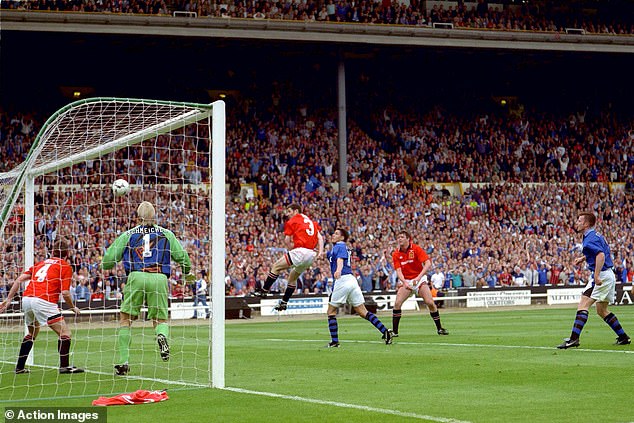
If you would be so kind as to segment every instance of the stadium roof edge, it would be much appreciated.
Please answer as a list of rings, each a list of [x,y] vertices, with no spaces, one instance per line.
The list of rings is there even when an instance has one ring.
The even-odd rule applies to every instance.
[[[587,34],[582,35],[547,32],[473,30],[469,29],[439,29],[411,26],[329,23],[294,21],[268,20],[202,17],[193,18],[147,15],[128,15],[62,12],[32,12],[9,10],[1,10],[0,19],[3,30],[24,31],[90,33],[176,36],[310,42],[445,47],[476,48],[518,50],[596,52],[619,53],[634,53],[634,36]]]

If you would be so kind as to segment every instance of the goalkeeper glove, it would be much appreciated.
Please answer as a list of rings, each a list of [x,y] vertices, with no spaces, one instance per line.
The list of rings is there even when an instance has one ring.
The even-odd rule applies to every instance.
[[[196,276],[192,273],[191,272],[183,276],[184,281],[188,283],[192,283],[196,281]]]

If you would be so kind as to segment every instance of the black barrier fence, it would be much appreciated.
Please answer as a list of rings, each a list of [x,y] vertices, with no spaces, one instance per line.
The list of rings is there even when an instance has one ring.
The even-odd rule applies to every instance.
[[[573,303],[569,289],[578,290],[584,286],[562,285],[554,286],[546,285],[544,286],[521,287],[471,288],[460,288],[443,292],[435,299],[438,305],[445,307],[466,307],[469,298],[489,297],[490,295],[519,293],[529,291],[530,305],[548,304],[549,294],[551,299],[556,298],[562,304]],[[121,303],[121,299],[77,300],[76,304],[82,311],[86,311],[86,315],[80,315],[79,320],[99,320],[108,321],[118,319],[118,310]],[[225,297],[225,319],[247,319],[252,317],[253,313],[259,311],[261,301],[259,297]],[[364,294],[368,311],[375,313],[392,309],[395,299],[395,291],[375,291]],[[618,284],[616,288],[615,305],[634,305],[634,293],[632,289],[633,284]],[[170,310],[175,311],[179,306],[186,310],[193,310],[193,298],[169,299]],[[11,314],[16,314],[16,318],[20,317],[21,305],[19,299],[12,302],[3,317],[11,318]],[[295,295],[293,299],[307,298],[328,297],[325,295]],[[343,311],[350,313],[354,313],[351,307],[345,307]],[[278,299],[282,296],[271,296],[267,299]],[[63,310],[67,309],[66,304],[62,304]]]
[[[121,303],[121,299],[91,299],[89,300],[76,300],[75,304],[82,312],[77,318],[78,321],[114,321],[118,320],[118,313]],[[252,310],[245,297],[225,297],[225,319],[246,319],[251,318]],[[185,310],[186,315],[191,316],[194,310],[193,304],[194,298],[183,298],[181,299],[169,299],[168,304],[172,314]],[[21,317],[21,298],[16,298],[11,304],[3,317],[11,318],[14,313],[16,318]],[[63,302],[61,305],[63,310],[67,310],[68,306]],[[145,313],[142,309],[142,313],[139,319],[145,319]],[[200,305],[196,308],[206,308]]]

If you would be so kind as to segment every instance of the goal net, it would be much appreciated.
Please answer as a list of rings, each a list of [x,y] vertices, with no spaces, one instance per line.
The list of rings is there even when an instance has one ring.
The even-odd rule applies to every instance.
[[[134,99],[96,98],[75,102],[59,110],[43,125],[25,161],[15,169],[0,175],[0,196],[3,206],[0,216],[0,295],[4,300],[11,285],[24,270],[48,257],[54,240],[62,237],[71,241],[72,247],[69,262],[73,270],[71,293],[81,312],[78,317],[68,310],[61,297],[59,305],[72,335],[70,365],[85,369],[85,373],[59,374],[58,334],[43,325],[40,329],[27,362],[30,373],[16,375],[15,368],[26,327],[21,301],[22,286],[4,314],[0,315],[0,402],[22,399],[66,397],[197,386],[224,387],[224,297],[225,113],[223,101],[207,105]],[[113,269],[102,270],[101,259],[117,237],[140,223],[135,211],[142,200],[152,203],[156,211],[156,224],[173,232],[190,258],[192,272],[198,281],[187,281],[179,264],[172,262],[167,280],[169,296],[167,330],[170,355],[166,362],[160,354],[156,330],[148,312],[147,297],[138,317],[131,325],[127,376],[116,375],[114,365],[121,364],[120,310],[128,279],[122,260]],[[111,185],[116,179],[126,179],[131,189],[127,194],[115,197]],[[207,284],[207,292],[202,292],[200,278]],[[197,288],[199,303],[193,306]]]

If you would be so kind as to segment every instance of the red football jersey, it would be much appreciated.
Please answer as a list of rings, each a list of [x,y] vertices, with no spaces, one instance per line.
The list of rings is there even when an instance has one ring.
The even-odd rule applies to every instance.
[[[138,390],[131,393],[120,394],[112,397],[100,397],[96,400],[93,400],[92,405],[95,406],[126,405],[142,404],[160,402],[170,399],[165,391],[158,391]]]
[[[312,221],[308,216],[298,213],[286,222],[284,228],[284,234],[293,238],[294,248],[299,248],[301,247],[311,249],[315,249],[318,243],[318,233],[321,229],[320,225],[316,222]]]
[[[29,282],[27,282],[23,296],[28,297],[37,297],[56,304],[59,302],[60,293],[65,290],[69,290],[72,277],[72,268],[65,260],[58,258],[50,258],[36,264],[23,273],[29,274],[31,278]]]
[[[421,247],[411,242],[407,251],[403,252],[399,249],[395,250],[392,254],[393,261],[395,270],[401,268],[403,275],[406,279],[412,279],[419,275],[423,268],[424,263],[430,258]]]

